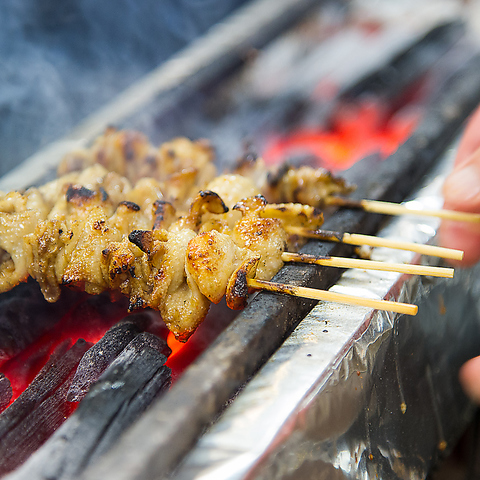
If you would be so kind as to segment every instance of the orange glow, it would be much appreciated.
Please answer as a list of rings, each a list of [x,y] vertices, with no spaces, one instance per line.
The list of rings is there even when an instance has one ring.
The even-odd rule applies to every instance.
[[[172,332],[168,332],[167,339],[167,344],[171,350],[172,353],[170,354],[169,358],[171,358],[172,357],[186,346],[186,343],[183,343],[179,341],[177,341],[173,333]]]
[[[377,152],[383,159],[395,152],[399,145],[409,137],[419,120],[419,112],[413,108],[405,109],[394,114],[387,114],[380,105],[372,101],[365,101],[358,104],[340,106],[332,119],[330,126],[323,128],[303,128],[285,135],[272,138],[268,143],[263,155],[267,164],[276,164],[297,156],[315,157],[318,166],[324,167],[334,172],[345,170],[361,159]]]
[[[92,344],[97,342],[105,333],[108,329],[126,315],[127,302],[123,301],[116,302],[109,305],[108,315],[99,307],[108,300],[103,297],[89,297],[85,294],[79,294],[70,311],[62,317],[54,328],[39,338],[21,352],[9,359],[2,360],[0,364],[0,370],[10,381],[13,394],[10,404],[23,392],[49,359],[50,355],[55,351],[58,346],[67,341],[70,347],[81,338]]]

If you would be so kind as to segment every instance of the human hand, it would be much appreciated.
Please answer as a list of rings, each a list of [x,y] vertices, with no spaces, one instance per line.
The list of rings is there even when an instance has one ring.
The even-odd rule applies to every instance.
[[[474,113],[468,123],[459,145],[452,172],[446,179],[443,187],[444,201],[444,208],[469,212],[480,213],[480,107]],[[477,262],[480,258],[480,224],[447,221],[443,221],[439,230],[439,239],[442,246],[463,250],[465,254],[464,260],[459,265],[468,266]],[[467,361],[461,368],[459,374],[459,379],[465,393],[476,403],[480,405],[480,356]]]
[[[443,185],[444,205],[445,209],[476,213],[480,213],[480,108],[478,108],[472,116],[465,130],[458,149],[453,169]],[[465,252],[464,260],[458,264],[464,266],[471,266],[480,259],[480,224],[443,220],[439,230],[439,239],[442,246],[461,250]]]

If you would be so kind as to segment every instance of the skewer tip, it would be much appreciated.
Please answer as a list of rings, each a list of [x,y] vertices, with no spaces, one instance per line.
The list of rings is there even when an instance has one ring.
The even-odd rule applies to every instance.
[[[445,267],[428,266],[412,264],[404,264],[388,262],[383,262],[361,259],[357,259],[341,257],[326,257],[303,254],[284,252],[281,259],[286,262],[295,262],[316,264],[326,266],[344,268],[356,268],[394,272],[417,275],[424,275],[448,278],[453,278],[454,274],[454,269]]]
[[[415,208],[408,205],[376,200],[370,200],[366,199],[360,200],[355,200],[339,197],[330,197],[327,201],[328,204],[350,208],[360,208],[367,212],[391,215],[411,215],[423,217],[433,217],[460,222],[476,223],[480,223],[480,214],[476,213],[466,212],[454,210],[438,209]]]
[[[366,298],[324,290],[290,285],[254,279],[248,279],[247,283],[250,288],[265,290],[276,293],[286,294],[316,300],[352,305],[363,306],[378,310],[389,311],[412,316],[416,315],[418,311],[418,306],[399,302]]]

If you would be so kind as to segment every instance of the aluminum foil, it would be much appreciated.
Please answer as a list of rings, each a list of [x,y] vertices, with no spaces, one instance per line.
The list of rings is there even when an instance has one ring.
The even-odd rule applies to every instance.
[[[480,354],[479,266],[470,269],[456,270],[454,280],[358,270],[348,270],[331,290],[366,297],[392,299],[419,305],[418,315],[414,317],[356,307],[320,302],[202,438],[173,476],[177,479],[331,479],[358,478],[413,479],[424,478],[452,448],[472,417],[473,407],[462,393],[457,378],[459,366],[470,357]],[[433,218],[403,217],[390,222],[381,232],[381,236],[424,243],[433,241],[439,221]],[[407,205],[422,208],[440,208],[442,203],[440,188],[452,161],[452,148]],[[440,264],[434,259],[420,258],[409,252],[379,248],[372,251],[372,259],[395,262],[426,262]]]

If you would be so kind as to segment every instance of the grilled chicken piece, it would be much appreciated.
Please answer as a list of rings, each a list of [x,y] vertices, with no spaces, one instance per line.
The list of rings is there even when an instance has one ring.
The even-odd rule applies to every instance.
[[[260,193],[251,179],[235,174],[225,174],[217,177],[210,182],[207,186],[207,190],[212,191],[219,195],[228,208],[228,212],[220,216],[206,214],[202,220],[204,224],[202,228],[205,231],[212,229],[228,232],[232,230],[235,225],[242,217],[241,212],[233,209],[237,202],[245,198],[254,196]]]
[[[23,195],[17,192],[7,194],[0,198],[0,291],[5,291],[9,290],[19,283],[26,280],[28,276],[28,261],[25,252],[25,246],[22,239],[27,235],[32,233],[35,229],[39,221],[47,215],[48,207],[43,201],[41,194],[36,189],[30,191],[28,195]]]
[[[77,150],[65,156],[58,169],[58,175],[64,175],[97,164],[128,179],[132,183],[136,183],[142,178],[153,178],[161,183],[165,198],[178,209],[186,209],[198,191],[204,188],[207,184],[217,174],[213,161],[214,156],[212,146],[205,140],[192,141],[181,137],[165,143],[156,149],[143,134],[133,131],[119,131],[113,128],[108,128],[102,136],[98,137],[90,148]]]
[[[263,196],[254,196],[237,203],[234,209],[241,212],[243,216],[241,220],[237,222],[232,232],[232,238],[237,246],[248,249],[259,257],[259,261],[256,267],[256,278],[263,280],[268,280],[272,278],[283,265],[281,255],[285,251],[287,243],[287,235],[281,221],[275,218],[262,218],[261,215],[267,203]]]
[[[343,178],[334,176],[328,171],[322,168],[315,168],[308,166],[294,167],[288,164],[284,164],[279,167],[268,169],[261,157],[248,155],[244,158],[240,159],[235,168],[234,172],[252,180],[257,188],[269,203],[300,203],[323,208],[325,199],[333,195],[349,195],[356,187],[347,183]]]
[[[187,249],[186,268],[188,272],[192,277],[200,290],[212,303],[219,303],[226,293],[227,285],[232,274],[245,262],[253,258],[260,259],[260,256],[246,248],[242,248],[235,244],[231,236],[213,230],[208,232],[204,232],[197,235],[190,240]]]
[[[333,195],[345,195],[352,192],[354,188],[346,183],[345,180],[339,177],[335,177],[328,171],[324,169],[317,169],[307,166],[302,166],[298,168],[294,168],[290,166],[286,166],[276,172],[267,176],[267,180],[261,190],[270,203],[291,202],[305,204],[317,207],[324,206],[325,199]]]
[[[153,178],[158,178],[163,184],[166,199],[174,205],[177,210],[185,210],[191,203],[199,191],[205,189],[206,185],[216,176],[217,172],[214,163],[214,151],[208,140],[198,140],[193,142],[186,138],[180,137],[161,145],[156,156],[156,174]]]
[[[204,319],[208,311],[210,304],[209,300],[204,296],[186,266],[186,255],[188,244],[197,234],[192,230],[186,228],[176,232],[169,232],[164,242],[158,243],[154,241],[151,257],[154,270],[151,283],[152,291],[145,299],[147,305],[161,312],[162,318],[169,329],[181,341],[186,341]]]
[[[152,177],[155,171],[155,149],[144,135],[138,132],[130,131],[118,131],[114,128],[107,128],[104,134],[98,137],[89,149],[77,149],[66,155],[58,167],[57,174],[62,175],[72,172],[81,171],[90,166],[97,164],[104,166],[107,170],[116,172],[134,182],[142,177]]]

